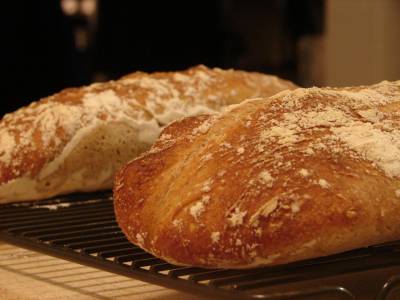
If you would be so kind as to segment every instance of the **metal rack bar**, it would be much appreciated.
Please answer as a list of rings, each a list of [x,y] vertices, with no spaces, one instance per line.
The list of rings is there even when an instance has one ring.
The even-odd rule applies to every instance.
[[[76,194],[38,202],[30,202],[19,204],[0,205],[0,239],[19,246],[129,277],[187,292],[226,299],[317,299],[355,299],[353,293],[344,286],[338,285],[329,286],[323,285],[297,289],[286,289],[287,283],[301,283],[308,280],[377,269],[385,267],[400,265],[400,242],[394,242],[356,250],[342,254],[279,266],[247,270],[238,270],[206,269],[176,266],[153,256],[128,241],[117,225],[114,214],[111,195],[107,193],[97,193],[93,194]],[[386,300],[395,291],[400,288],[400,275],[391,277],[377,293],[376,300]]]

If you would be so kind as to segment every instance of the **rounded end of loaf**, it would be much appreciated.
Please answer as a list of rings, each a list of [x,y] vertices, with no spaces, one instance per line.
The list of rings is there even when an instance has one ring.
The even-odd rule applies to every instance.
[[[9,202],[44,199],[59,195],[75,192],[88,192],[111,189],[115,172],[125,163],[150,148],[151,144],[138,142],[137,129],[125,123],[111,122],[106,124],[96,126],[79,131],[73,137],[53,160],[45,161],[34,178],[28,175],[9,180],[0,185],[0,202]],[[33,158],[33,163],[39,162]]]

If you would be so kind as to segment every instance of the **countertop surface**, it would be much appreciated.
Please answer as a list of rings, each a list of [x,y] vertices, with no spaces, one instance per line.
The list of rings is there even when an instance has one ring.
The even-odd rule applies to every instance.
[[[0,300],[92,300],[96,299],[111,300],[148,300],[152,299],[167,300],[199,300],[212,299],[184,293],[111,273],[20,248],[0,241]],[[308,287],[314,287],[319,285],[330,286],[337,285],[341,282],[357,295],[357,300],[372,300],[378,291],[391,276],[400,274],[400,267],[396,265],[377,269],[373,271],[345,274],[317,280],[317,284],[311,279]],[[400,299],[400,292],[389,299]],[[286,285],[285,289],[290,287]]]
[[[137,299],[184,300],[204,300],[204,298],[176,291],[118,275],[96,269],[20,248],[0,242],[0,294],[2,300],[55,300],[80,299],[78,300],[109,299],[117,300],[128,299],[133,300]]]

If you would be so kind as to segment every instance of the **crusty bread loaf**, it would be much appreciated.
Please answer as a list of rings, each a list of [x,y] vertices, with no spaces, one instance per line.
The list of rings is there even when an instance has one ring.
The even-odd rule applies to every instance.
[[[400,81],[380,83],[372,86],[341,89],[320,88],[300,89],[282,92],[268,99],[253,99],[231,107],[220,114],[209,116],[205,115],[187,118],[173,123],[164,129],[159,139],[149,151],[125,166],[117,173],[114,194],[115,211],[119,225],[130,240],[151,253],[174,264],[214,268],[247,268],[284,263],[327,255],[400,238]]]
[[[184,116],[216,112],[226,105],[239,102],[247,97],[270,95],[282,90],[296,87],[292,83],[264,74],[230,70],[210,69],[203,66],[198,66],[185,71],[147,74],[139,72],[126,76],[117,81],[91,85],[86,87],[68,89],[4,116],[0,123],[0,203],[45,198],[60,194],[78,191],[92,191],[111,188],[115,171],[124,163],[150,147],[157,137],[162,127],[172,121]]]

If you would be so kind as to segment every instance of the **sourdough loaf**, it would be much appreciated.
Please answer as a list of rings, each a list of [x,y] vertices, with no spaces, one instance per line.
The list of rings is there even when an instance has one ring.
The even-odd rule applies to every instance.
[[[189,117],[173,123],[164,129],[159,139],[149,151],[126,165],[117,173],[114,191],[115,211],[119,225],[132,242],[170,263],[210,268],[247,268],[284,263],[327,255],[400,238],[400,81],[379,83],[371,86],[339,89],[323,88],[300,89],[284,91],[268,99],[252,99],[230,107],[220,114]]]
[[[293,84],[273,76],[233,70],[210,69],[203,66],[198,66],[182,72],[147,73],[137,72],[115,81],[94,84],[84,87],[67,89],[4,116],[0,123],[0,203],[45,198],[56,195],[79,191],[93,191],[111,188],[115,170],[128,161],[149,148],[158,136],[162,127],[172,121],[184,116],[195,115],[201,113],[214,113],[229,104],[236,103],[247,97],[269,95],[288,88],[295,88]]]

